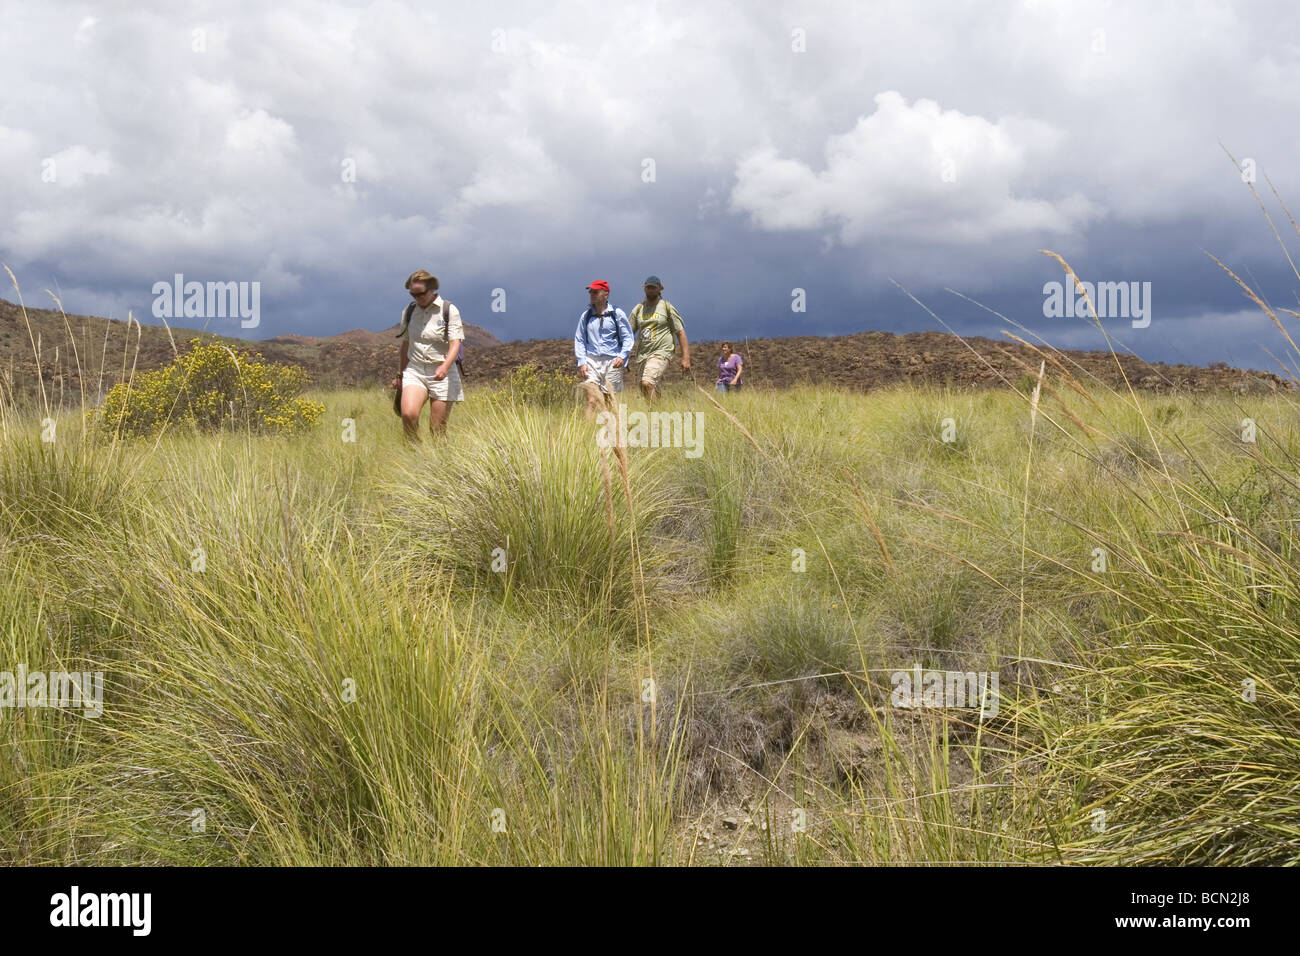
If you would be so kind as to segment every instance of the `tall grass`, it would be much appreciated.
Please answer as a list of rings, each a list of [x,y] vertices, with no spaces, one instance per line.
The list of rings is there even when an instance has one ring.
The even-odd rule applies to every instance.
[[[578,416],[545,412],[528,406],[493,405],[464,425],[455,438],[428,453],[409,456],[380,490],[385,505],[383,524],[375,532],[391,542],[395,560],[410,560],[422,567],[455,568],[463,584],[579,619],[635,625],[624,612],[635,606],[633,590],[640,582],[635,561],[635,543],[663,519],[667,505],[661,456],[636,457],[628,481],[635,499],[629,503],[596,439],[597,427]],[[652,588],[659,585],[655,558],[640,568]]]
[[[107,684],[102,718],[59,709],[0,709],[0,860],[9,863],[343,864],[662,864],[736,861],[742,843],[767,863],[1039,862],[1288,863],[1296,859],[1299,741],[1296,411],[1291,395],[1146,396],[1071,376],[1069,358],[1044,348],[1044,387],[978,393],[904,386],[865,396],[817,388],[729,395],[721,408],[692,393],[671,394],[663,408],[704,414],[703,456],[665,447],[605,455],[575,408],[473,388],[445,440],[407,447],[381,393],[321,394],[327,410],[315,432],[281,438],[236,432],[117,442],[85,432],[66,415],[53,442],[40,441],[44,408],[4,407],[0,449],[0,669],[103,670]],[[891,707],[891,673],[915,667],[999,672],[1000,713]],[[753,821],[720,833],[721,852],[703,848],[699,835],[725,813]],[[1257,442],[1240,440],[1243,417],[1257,422]]]

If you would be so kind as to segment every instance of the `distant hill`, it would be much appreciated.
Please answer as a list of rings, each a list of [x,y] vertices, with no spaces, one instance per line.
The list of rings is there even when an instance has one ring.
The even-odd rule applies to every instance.
[[[952,334],[929,331],[901,334],[870,331],[830,337],[808,336],[732,340],[745,363],[744,381],[757,388],[786,387],[798,384],[826,384],[862,391],[904,382],[923,382],[965,387],[997,386],[1005,379],[1016,384],[1028,371],[1036,374],[1042,357],[1024,345],[982,337],[958,338]],[[1116,357],[1105,351],[1066,351],[1059,353],[1070,372],[1086,384],[1091,375],[1111,385],[1121,385],[1125,376],[1136,388],[1155,391],[1202,391],[1229,388],[1241,392],[1261,392],[1289,388],[1289,383],[1271,372],[1235,369],[1218,362],[1211,367],[1146,362],[1132,355]],[[506,342],[497,348],[473,355],[473,378],[491,380],[522,364],[573,371],[572,339]],[[720,355],[719,341],[691,342],[694,382],[711,388],[716,379],[716,361]],[[669,382],[683,377],[676,359],[666,374]]]
[[[390,347],[395,344],[399,326],[395,324],[382,332],[355,329],[327,337],[317,337],[289,334],[261,340],[259,344],[320,346],[331,343],[342,343],[368,347]],[[475,349],[498,346],[503,343],[495,335],[480,327],[464,322],[465,342],[466,347]]]
[[[122,320],[80,315],[65,316],[56,310],[26,306],[26,319],[19,305],[0,298],[0,384],[5,394],[30,397],[39,394],[37,353],[47,394],[54,400],[79,403],[83,379],[88,403],[94,404],[134,368],[139,371],[167,364],[193,338],[259,352],[268,360],[304,366],[318,386],[331,387],[389,381],[398,364],[397,324],[382,331],[352,330],[328,337],[285,335],[263,340],[248,340],[185,328],[130,324]],[[467,352],[477,353],[501,346],[500,340],[485,328],[465,323]]]
[[[93,404],[134,367],[138,371],[165,365],[192,338],[252,349],[272,361],[302,365],[318,387],[386,386],[399,365],[395,325],[383,331],[353,330],[326,337],[287,335],[255,341],[179,328],[128,325],[122,321],[27,307],[31,336],[19,306],[0,298],[0,382],[5,394],[30,397],[39,393],[37,351],[41,375],[50,399],[79,404],[82,379],[77,376],[77,358],[83,371],[87,402]],[[901,382],[928,382],[963,387],[984,387],[1019,381],[1028,369],[1037,370],[1040,358],[1025,345],[977,337],[963,340],[939,331],[910,333],[863,332],[831,337],[758,338],[734,342],[745,362],[745,380],[754,388],[823,383],[862,391]],[[1135,387],[1156,391],[1202,391],[1224,388],[1246,393],[1288,388],[1290,384],[1271,372],[1235,369],[1218,362],[1211,367],[1149,363],[1132,356],[1119,356],[1118,364]],[[469,384],[500,379],[522,364],[575,372],[570,338],[503,342],[487,330],[466,323],[466,371]],[[1062,352],[1071,372],[1085,381],[1090,375],[1115,386],[1122,383],[1115,357],[1105,352]],[[716,377],[717,341],[691,342],[695,381],[710,388]],[[683,379],[675,364],[668,371],[670,381]]]

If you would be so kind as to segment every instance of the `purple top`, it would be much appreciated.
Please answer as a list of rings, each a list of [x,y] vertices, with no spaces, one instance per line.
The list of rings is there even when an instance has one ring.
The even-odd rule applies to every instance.
[[[718,360],[719,375],[718,383],[729,385],[733,384],[735,377],[739,370],[742,363],[741,357],[736,353],[733,352],[728,358]]]

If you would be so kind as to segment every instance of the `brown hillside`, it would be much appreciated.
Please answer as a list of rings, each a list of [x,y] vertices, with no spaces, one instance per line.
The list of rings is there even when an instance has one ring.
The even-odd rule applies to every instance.
[[[62,314],[56,310],[27,306],[26,311],[16,304],[0,298],[0,393],[27,399],[39,397],[41,380],[51,402],[79,404],[83,381],[88,404],[95,405],[110,388],[131,373],[166,365],[191,338],[259,351],[268,360],[300,365],[307,369],[314,383],[327,388],[389,381],[398,362],[397,325],[382,331],[353,330],[329,337],[288,335],[257,341],[181,328],[139,324],[91,316]],[[486,329],[465,323],[466,345],[469,351],[489,350],[500,345],[500,340]]]
[[[1004,378],[1015,384],[1028,372],[1036,373],[1042,357],[1027,346],[980,337],[961,339],[948,333],[926,332],[907,333],[865,332],[835,337],[806,336],[752,339],[736,344],[745,364],[744,380],[754,387],[784,387],[802,383],[829,384],[855,390],[867,390],[903,382],[924,382],[962,387],[999,386]],[[1235,369],[1218,362],[1212,367],[1149,363],[1133,356],[1115,356],[1103,351],[1071,351],[1055,353],[1073,375],[1086,383],[1091,375],[1111,385],[1123,385],[1122,373],[1137,388],[1155,391],[1201,391],[1224,388],[1245,392],[1287,388],[1290,384],[1271,372]],[[472,378],[493,379],[521,364],[531,363],[544,368],[575,369],[571,339],[512,342],[474,356]],[[691,343],[694,382],[710,387],[716,379],[716,362],[720,354],[718,341]],[[667,373],[670,379],[683,375],[675,361]]]
[[[56,311],[27,307],[30,335],[20,307],[0,299],[0,386],[6,394],[27,397],[39,395],[36,354],[46,390],[52,401],[79,403],[81,382],[76,372],[78,357],[85,374],[86,399],[91,405],[134,368],[141,371],[165,364],[173,359],[173,338],[178,348],[194,337],[258,351],[268,360],[302,365],[321,388],[388,384],[398,366],[396,326],[384,331],[353,330],[329,337],[287,335],[255,342],[183,329],[132,325],[128,333],[126,322],[87,316],[64,316]],[[924,382],[963,387],[987,387],[1020,380],[1027,371],[1036,371],[1041,357],[1027,346],[984,338],[958,339],[950,334],[934,332],[907,333],[865,332],[835,337],[806,336],[752,339],[737,344],[746,364],[745,380],[751,387],[766,388],[806,383],[865,390],[902,382]],[[1290,387],[1274,373],[1231,368],[1218,362],[1211,367],[1149,363],[1132,356],[1115,357],[1106,352],[1059,352],[1060,360],[1083,382],[1093,377],[1112,385],[1123,385],[1119,369],[1136,388],[1157,391],[1203,391],[1220,388],[1252,393]],[[575,373],[570,338],[502,343],[486,330],[466,324],[466,371],[469,383],[495,381],[524,363]],[[716,378],[717,342],[692,343],[694,381],[709,388]],[[669,380],[683,380],[670,366]]]

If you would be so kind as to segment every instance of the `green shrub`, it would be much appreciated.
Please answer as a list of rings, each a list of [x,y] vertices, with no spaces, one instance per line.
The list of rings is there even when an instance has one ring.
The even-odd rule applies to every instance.
[[[709,624],[716,636],[716,646],[727,674],[726,681],[783,681],[845,670],[856,670],[859,659],[845,615],[837,600],[819,593],[807,591],[802,585],[780,586],[776,578],[765,583],[755,582],[728,606],[725,615]]]
[[[517,367],[510,375],[507,385],[514,402],[541,407],[563,407],[575,404],[574,390],[577,380],[560,369],[543,370],[529,363]]]
[[[667,506],[662,457],[632,455],[629,477],[635,516],[630,518],[619,470],[612,455],[603,467],[594,424],[572,413],[561,418],[531,409],[494,408],[480,413],[469,428],[403,473],[385,495],[412,554],[430,556],[461,573],[465,585],[512,593],[517,599],[562,607],[583,616],[595,608],[606,608],[625,621],[637,619],[636,582],[642,572],[652,581],[664,557],[652,547],[637,551],[637,544],[659,522]],[[609,468],[608,491],[602,468]]]
[[[120,383],[111,390],[98,414],[101,426],[127,436],[150,435],[177,423],[208,431],[228,426],[258,432],[291,432],[313,426],[324,410],[324,406],[298,397],[310,380],[303,368],[265,362],[259,354],[246,351],[235,352],[219,344],[201,344],[197,338],[190,341],[190,350],[176,358],[170,365],[138,375],[130,382]]]

